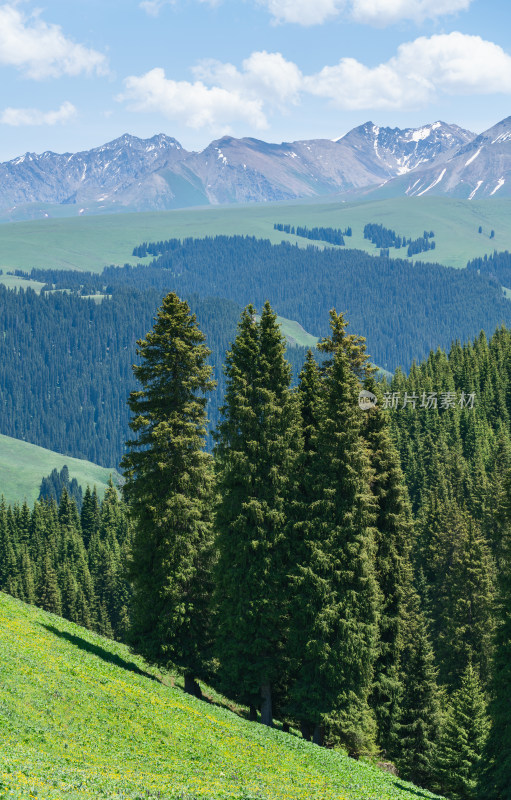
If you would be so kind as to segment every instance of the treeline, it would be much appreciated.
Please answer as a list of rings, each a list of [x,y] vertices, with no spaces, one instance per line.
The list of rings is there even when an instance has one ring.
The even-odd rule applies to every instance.
[[[151,255],[155,257],[165,252],[168,252],[180,248],[182,244],[182,240],[174,238],[167,240],[149,243],[145,242],[133,248],[132,255],[139,258],[143,258]],[[193,241],[193,239],[185,239],[184,241]]]
[[[130,396],[134,438],[124,462],[127,500],[136,523],[130,572],[134,589],[132,638],[136,648],[149,660],[164,665],[171,661],[183,671],[187,690],[200,696],[197,677],[212,681],[228,696],[251,707],[251,717],[271,726],[274,712],[288,724],[299,724],[305,738],[344,746],[354,755],[381,751],[398,765],[401,776],[457,800],[505,800],[511,774],[511,757],[501,744],[511,724],[508,696],[511,666],[507,657],[510,633],[507,605],[511,600],[511,445],[507,462],[499,461],[497,495],[485,500],[488,483],[479,484],[485,459],[492,464],[491,451],[478,448],[495,435],[481,433],[481,413],[454,399],[457,384],[450,380],[447,356],[440,352],[406,378],[401,373],[383,393],[367,363],[363,340],[347,333],[343,316],[331,313],[331,334],[320,342],[321,366],[309,353],[294,391],[275,315],[267,303],[257,323],[253,306],[246,307],[226,363],[227,386],[213,459],[204,452],[205,396],[212,389],[207,347],[186,306],[173,293],[164,300],[153,329],[140,348],[141,364],[135,371],[142,390]],[[505,393],[491,391],[500,368],[490,368],[490,349],[482,336],[467,352],[459,380],[480,374],[487,409],[504,408]],[[499,331],[492,346],[509,362],[511,333]],[[426,399],[447,392],[449,401],[420,411],[421,376]],[[402,449],[414,500],[412,507],[391,432]],[[377,396],[378,403],[364,412],[357,406],[361,387]],[[386,410],[405,389],[408,397],[401,417]],[[474,451],[473,474],[463,469],[464,447]],[[491,542],[483,521],[485,506],[493,519]],[[180,339],[179,359],[171,341]],[[179,375],[180,392],[171,391]],[[189,370],[182,373],[183,353]],[[155,387],[154,376],[166,375]]]
[[[145,266],[108,267],[100,274],[34,269],[29,276],[57,289],[71,289],[71,293],[56,292],[37,295],[30,290],[13,292],[0,285],[1,330],[0,343],[0,433],[114,468],[122,456],[128,432],[128,411],[124,400],[133,386],[131,366],[136,359],[135,341],[151,327],[154,311],[168,290],[175,290],[190,302],[210,343],[218,388],[210,400],[209,415],[215,426],[226,387],[221,367],[240,312],[249,296],[260,308],[267,298],[283,317],[296,320],[313,335],[326,335],[329,308],[336,307],[348,311],[354,331],[367,331],[368,349],[375,364],[392,371],[399,365],[408,368],[414,358],[425,359],[433,346],[448,347],[455,337],[467,342],[483,328],[491,332],[502,323],[511,325],[511,306],[494,277],[425,263],[417,269],[404,260],[377,258],[356,250],[304,248],[243,237],[217,237],[174,244],[174,249]],[[296,378],[305,354],[302,348],[290,348],[288,354]],[[99,305],[79,295],[100,292],[112,296]]]
[[[400,249],[402,247],[407,247],[407,255],[409,256],[435,249],[436,245],[433,240],[434,236],[434,231],[424,231],[423,236],[414,240],[398,234],[393,230],[385,227],[380,224],[370,223],[365,225],[364,230],[364,238],[369,240],[383,251],[380,255],[388,257],[390,248]]]
[[[482,257],[476,258],[468,262],[467,269],[487,276],[496,280],[502,285],[507,287],[511,287],[511,253],[508,251],[499,252],[495,251],[489,255],[486,254]]]
[[[37,501],[31,511],[26,504],[10,506],[2,499],[0,503],[0,589],[25,602],[34,604],[108,637],[125,640],[129,628],[130,588],[126,578],[126,562],[130,547],[131,529],[126,507],[119,499],[115,488],[111,483],[105,493],[103,500],[99,501],[96,490],[86,489],[80,513],[64,487],[58,504],[54,499]]]
[[[311,240],[322,241],[335,245],[344,246],[345,242],[344,236],[352,236],[352,231],[351,227],[347,227],[344,231],[330,227],[317,227],[309,228],[305,226],[292,226],[288,224],[274,223],[274,229],[283,232],[288,233]]]

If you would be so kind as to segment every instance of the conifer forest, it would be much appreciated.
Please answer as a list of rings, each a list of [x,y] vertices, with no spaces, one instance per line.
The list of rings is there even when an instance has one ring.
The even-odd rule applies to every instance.
[[[501,293],[511,266],[508,252],[470,261],[465,271],[389,258],[388,248],[413,247],[415,242],[374,224],[365,231],[383,250],[378,258],[355,250],[277,245],[244,236],[142,243],[133,254],[152,263],[106,269],[99,274],[34,269],[22,276],[45,284],[41,292],[0,290],[4,336],[0,340],[0,432],[113,468],[120,466],[125,481],[119,489],[111,482],[102,498],[93,487],[79,486],[67,469],[42,477],[40,496],[34,505],[0,503],[0,590],[129,647],[151,665],[180,672],[186,693],[200,700],[207,685],[244,710],[250,721],[282,730],[324,748],[340,748],[357,760],[380,760],[418,787],[454,800],[510,800],[511,789],[511,306]],[[297,321],[319,340],[314,350],[287,343],[276,315]],[[418,248],[432,250],[434,232],[425,232]],[[303,229],[298,236],[315,239],[321,229]],[[332,235],[349,237],[352,232],[329,229]]]

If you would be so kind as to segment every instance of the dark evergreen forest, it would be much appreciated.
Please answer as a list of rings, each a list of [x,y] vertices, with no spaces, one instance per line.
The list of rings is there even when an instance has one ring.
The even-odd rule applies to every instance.
[[[2,405],[0,432],[67,454],[114,467],[120,462],[128,432],[127,394],[134,387],[131,367],[135,360],[135,342],[150,329],[156,308],[169,289],[188,299],[208,339],[219,390],[210,399],[209,416],[215,425],[226,385],[221,369],[242,306],[251,298],[258,310],[268,299],[281,316],[296,320],[309,332],[318,336],[327,335],[329,309],[335,307],[347,311],[353,331],[367,334],[368,350],[374,362],[385,369],[408,368],[414,358],[423,359],[437,346],[448,347],[455,337],[467,342],[483,329],[492,333],[500,323],[511,324],[511,304],[505,299],[495,274],[478,274],[475,269],[459,271],[432,264],[413,266],[402,260],[373,257],[356,250],[321,250],[311,245],[305,249],[289,244],[275,245],[249,237],[219,237],[200,240],[171,240],[142,246],[161,255],[148,265],[105,268],[101,274],[34,269],[29,275],[47,285],[40,297],[31,291],[11,292],[0,286],[3,336],[0,340],[0,398]],[[289,348],[287,357],[291,361],[295,378],[305,357],[301,348]],[[108,295],[99,305],[84,296],[97,293]]]
[[[102,503],[87,489],[80,514],[65,488],[59,503],[42,499],[30,508],[0,504],[0,589],[112,637],[128,641],[154,664],[175,665],[184,673],[186,690],[200,696],[199,680],[206,680],[249,709],[252,718],[271,725],[273,714],[319,744],[342,745],[354,756],[379,753],[397,765],[400,776],[457,800],[507,800],[511,776],[509,736],[511,557],[511,330],[501,327],[488,339],[483,332],[465,346],[455,341],[448,352],[438,349],[406,373],[399,370],[390,383],[376,383],[360,337],[348,333],[343,315],[330,314],[331,333],[320,342],[321,364],[308,354],[295,387],[275,317],[268,303],[256,322],[252,305],[244,310],[226,365],[224,400],[212,455],[205,452],[206,395],[212,391],[207,344],[185,304],[170,294],[140,348],[136,390],[130,397],[132,446],[124,460],[126,505],[111,485]],[[361,387],[377,395],[376,407],[361,412],[356,401]]]

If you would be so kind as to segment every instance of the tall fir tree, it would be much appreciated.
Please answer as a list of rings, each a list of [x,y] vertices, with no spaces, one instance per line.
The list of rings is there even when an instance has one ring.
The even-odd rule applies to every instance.
[[[164,665],[173,663],[184,672],[186,690],[195,694],[200,691],[195,680],[206,673],[211,619],[208,605],[211,591],[212,535],[211,516],[212,494],[212,473],[211,456],[205,452],[207,394],[215,385],[211,378],[212,369],[207,363],[210,352],[188,304],[171,292],[164,299],[152,330],[137,344],[142,363],[132,369],[142,389],[131,393],[128,404],[133,415],[130,426],[136,438],[128,442],[129,451],[122,463],[126,480],[124,490],[135,524],[130,571],[134,589],[131,639],[136,649],[152,662]]]
[[[507,501],[500,510],[506,525],[500,524],[500,550],[496,612],[495,646],[492,681],[490,687],[490,701],[488,710],[491,726],[485,750],[483,765],[479,782],[479,800],[509,800],[511,796],[511,706],[510,699],[511,675],[511,471],[506,478],[506,495]]]
[[[425,618],[420,608],[418,595],[412,591],[407,598],[407,610],[404,629],[404,644],[401,659],[401,671],[402,693],[400,704],[400,718],[398,730],[400,751],[396,761],[400,771],[404,778],[424,787],[430,786],[434,780],[437,744],[440,722],[440,697],[437,684],[437,675],[432,647]]]
[[[381,392],[373,377],[368,377],[364,382],[364,388],[377,396],[378,403],[363,413],[362,433],[368,445],[371,465],[373,472],[371,487],[376,503],[375,571],[380,593],[380,612],[378,622],[378,649],[375,663],[371,702],[376,717],[378,730],[378,743],[387,757],[393,758],[398,753],[400,702],[402,689],[401,678],[401,657],[404,641],[404,629],[406,614],[406,600],[413,586],[413,573],[411,561],[411,550],[414,536],[412,515],[408,494],[397,451],[391,437],[389,414],[383,407]]]
[[[436,757],[435,778],[441,792],[453,800],[477,800],[477,782],[481,761],[490,723],[486,713],[486,700],[475,668],[470,661],[461,677],[460,686],[454,693],[448,705],[447,713],[441,729]]]
[[[217,647],[222,685],[228,694],[261,709],[261,722],[272,725],[275,690],[285,682],[285,659],[284,646],[287,622],[287,578],[289,555],[286,537],[286,505],[292,494],[292,478],[301,443],[297,401],[290,388],[291,370],[285,359],[285,343],[272,308],[266,302],[260,320],[256,322],[255,309],[249,305],[243,312],[235,340],[226,358],[227,387],[215,452],[218,474],[219,501],[216,519],[218,556],[216,575]]]
[[[290,690],[290,708],[301,721],[305,736],[312,725],[316,742],[321,744],[324,727],[330,740],[340,742],[354,753],[371,749],[374,744],[374,721],[369,705],[376,649],[376,630],[378,595],[374,569],[374,502],[370,490],[371,471],[367,451],[361,436],[361,412],[357,403],[360,386],[357,374],[364,370],[365,358],[358,338],[345,335],[346,322],[342,316],[331,312],[332,336],[323,342],[322,350],[330,355],[323,368],[321,381],[311,359],[307,360],[300,382],[305,437],[307,444],[300,483],[303,501],[297,505],[302,518],[296,521],[293,534],[296,564],[291,574],[292,590],[290,643],[294,672]]]

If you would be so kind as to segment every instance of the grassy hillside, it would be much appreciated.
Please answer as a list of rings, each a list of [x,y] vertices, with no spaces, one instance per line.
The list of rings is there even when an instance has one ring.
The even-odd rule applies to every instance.
[[[297,321],[288,319],[277,315],[277,321],[281,329],[282,333],[286,338],[288,345],[293,347],[297,346],[311,348],[315,348],[320,338],[314,336],[306,331]],[[260,316],[256,314],[256,319],[260,321]]]
[[[85,488],[87,484],[97,486],[98,492],[102,496],[111,474],[114,480],[119,477],[115,470],[104,468],[88,461],[63,455],[29,443],[0,434],[0,491],[9,503],[22,502],[25,498],[30,505],[37,499],[42,478],[56,468],[60,471],[64,465],[68,466],[71,478],[75,478]]]
[[[313,226],[352,227],[354,236],[346,242],[351,246],[377,253],[373,245],[363,239],[363,226],[369,222],[380,223],[412,238],[419,236],[426,229],[436,233],[436,251],[424,255],[449,266],[464,267],[468,259],[498,250],[511,249],[511,200],[464,201],[441,197],[388,199],[354,203],[323,202],[222,207],[60,219],[49,219],[0,224],[0,268],[29,270],[33,267],[56,267],[100,271],[106,265],[133,262],[132,248],[140,242],[187,236],[198,237],[220,234],[249,234],[279,242],[286,238],[306,247],[308,241],[274,231],[272,225],[276,222]],[[495,230],[495,239],[489,239],[491,229]],[[478,234],[478,226],[483,227],[483,234]]]
[[[42,288],[45,284],[41,282],[33,280],[29,280],[13,275],[3,274],[5,275],[0,275],[0,284],[3,284],[6,288],[14,290],[31,288],[38,294],[40,294]]]
[[[184,695],[171,676],[161,677],[133,655],[126,648],[0,593],[0,797],[19,798],[130,798],[244,800],[412,800],[433,797],[368,764],[356,762],[339,753],[318,748],[295,737],[245,721],[217,703],[206,703]]]

